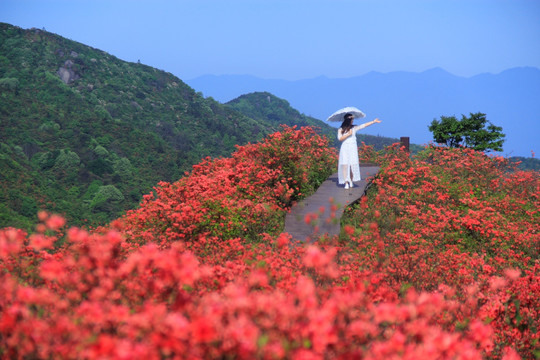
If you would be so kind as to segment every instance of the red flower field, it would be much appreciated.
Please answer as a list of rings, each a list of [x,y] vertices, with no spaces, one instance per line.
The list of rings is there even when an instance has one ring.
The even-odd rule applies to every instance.
[[[284,216],[294,202],[313,192],[336,168],[336,152],[311,128],[284,128],[260,143],[239,147],[229,159],[205,159],[177,183],[161,183],[152,194],[146,195],[140,206],[104,228],[89,230],[67,227],[61,216],[41,212],[33,235],[14,228],[0,229],[0,354],[1,358],[148,359],[539,359],[540,264],[539,173],[509,170],[507,160],[464,149],[445,149],[429,147],[413,158],[395,146],[378,153],[365,146],[359,152],[364,159],[379,162],[381,169],[363,199],[346,211],[341,236],[311,244],[298,243],[282,232]]]

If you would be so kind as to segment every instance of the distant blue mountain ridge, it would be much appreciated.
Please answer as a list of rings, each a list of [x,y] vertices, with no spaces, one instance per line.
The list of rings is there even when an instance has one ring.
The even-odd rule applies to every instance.
[[[409,135],[411,143],[426,144],[432,141],[432,133],[427,129],[432,120],[445,116],[455,116],[460,120],[462,115],[479,112],[485,113],[488,120],[495,125],[503,128],[506,138],[501,155],[531,157],[531,152],[540,153],[540,69],[532,67],[520,67],[506,70],[497,74],[486,73],[470,77],[456,76],[438,67],[419,73],[401,71],[386,73],[372,72],[356,77],[331,79],[323,76],[310,79],[292,81],[272,79],[263,79],[247,75],[205,75],[185,82],[196,90],[221,102],[225,103],[241,95],[257,91],[266,91],[289,102],[292,107],[309,116],[324,120],[337,109],[347,106],[356,106],[367,114],[367,121],[377,117],[383,120],[381,124],[367,128],[364,133],[397,138]]]

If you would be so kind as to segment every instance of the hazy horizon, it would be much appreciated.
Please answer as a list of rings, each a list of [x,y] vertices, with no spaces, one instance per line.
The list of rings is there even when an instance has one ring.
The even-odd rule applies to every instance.
[[[388,71],[377,71],[373,70],[360,74],[352,75],[344,77],[332,77],[321,75],[298,79],[293,80],[281,78],[270,78],[262,77],[245,73],[246,74],[214,74],[212,73],[204,74],[191,78],[185,78],[187,79],[180,78],[181,80],[188,81],[208,76],[225,77],[229,76],[242,77],[251,77],[263,80],[273,80],[295,82],[295,81],[310,80],[320,78],[325,78],[331,80],[349,79],[351,78],[360,77],[371,73],[380,74],[405,73],[419,74],[435,70],[441,70],[453,76],[466,79],[475,77],[481,75],[489,74],[490,75],[497,75],[513,69],[526,68],[531,68],[540,70],[540,66],[518,66],[512,67],[496,72],[482,72],[466,76],[457,75],[441,67],[435,67],[419,71],[396,70]]]

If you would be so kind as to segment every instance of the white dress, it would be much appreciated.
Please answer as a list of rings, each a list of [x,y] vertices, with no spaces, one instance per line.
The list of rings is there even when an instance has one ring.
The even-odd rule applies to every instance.
[[[351,171],[352,173],[352,181],[360,181],[361,179],[359,162],[357,141],[356,136],[356,132],[368,126],[369,122],[352,127],[353,134],[343,141],[340,148],[338,167],[338,183],[343,185],[347,181],[351,182]],[[342,135],[342,130],[340,127],[337,135],[339,140]]]

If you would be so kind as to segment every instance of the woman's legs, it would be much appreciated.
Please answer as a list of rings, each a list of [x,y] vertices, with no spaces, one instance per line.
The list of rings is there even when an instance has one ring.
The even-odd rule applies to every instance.
[[[353,184],[351,178],[352,180],[352,170],[349,165],[342,165],[341,168],[342,168],[344,183],[345,181],[345,188],[348,189],[350,185],[352,188]]]
[[[351,180],[351,171],[349,166],[347,165],[342,165],[343,177],[345,182],[350,182]]]

